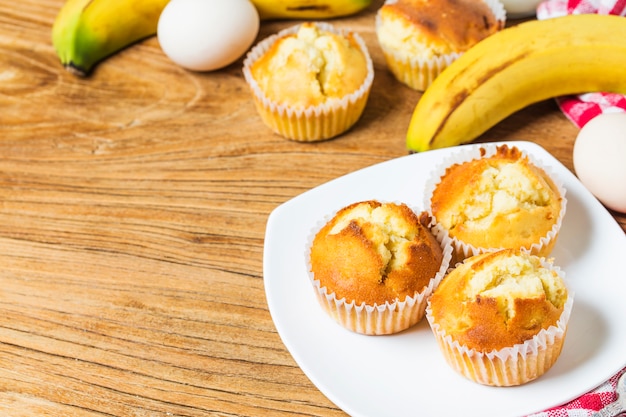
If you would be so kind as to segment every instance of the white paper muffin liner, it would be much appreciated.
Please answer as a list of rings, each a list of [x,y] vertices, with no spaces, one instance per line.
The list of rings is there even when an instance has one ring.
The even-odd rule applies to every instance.
[[[431,215],[435,224],[432,230],[435,235],[440,234],[448,235],[446,228],[437,221],[436,216],[432,213],[431,198],[434,191],[448,167],[478,159],[491,157],[496,154],[499,144],[482,144],[477,146],[467,145],[460,147],[458,151],[453,152],[438,165],[434,168],[425,184],[423,205],[425,210]],[[567,204],[566,191],[562,182],[547,165],[524,150],[517,148],[522,154],[522,158],[527,157],[530,163],[543,170],[555,185],[562,199],[560,211],[550,231],[529,247],[514,248],[539,257],[547,257],[556,243],[566,211]],[[450,235],[450,240],[453,247],[456,262],[460,262],[466,258],[488,252],[505,249],[501,247],[488,248],[476,246]],[[481,155],[481,149],[486,152]]]
[[[379,44],[383,52],[386,62],[388,68],[397,80],[413,89],[420,91],[424,91],[444,69],[461,56],[463,52],[457,52],[428,58],[409,56],[382,43],[379,37]],[[484,0],[503,29],[506,22],[506,11],[500,0]],[[378,34],[381,23],[380,11],[375,15],[375,23],[376,33]],[[388,0],[383,4],[393,4],[399,0]]]
[[[436,338],[439,348],[450,367],[460,374],[471,380],[484,385],[497,386],[511,386],[522,385],[535,379],[547,372],[554,364],[560,355],[565,338],[573,304],[574,296],[570,291],[562,312],[556,324],[540,331],[532,339],[528,339],[524,343],[484,353],[467,347],[454,340],[434,320],[429,302],[426,311],[426,317]],[[542,266],[554,270],[562,277],[563,273],[559,268],[548,263],[542,259]]]
[[[330,139],[343,133],[352,127],[358,120],[362,114],[366,105],[374,78],[374,69],[372,61],[365,43],[356,32],[349,32],[336,29],[330,24],[323,22],[315,22],[316,26],[323,30],[344,36],[347,32],[352,34],[365,58],[367,67],[367,76],[359,88],[352,93],[340,99],[330,99],[321,104],[304,108],[294,108],[286,104],[273,101],[266,96],[252,75],[250,67],[266,53],[277,40],[285,36],[297,33],[301,25],[296,25],[285,29],[263,40],[250,50],[243,64],[243,75],[251,90],[255,106],[264,123],[275,132],[286,138],[297,141],[309,142]]]
[[[354,332],[366,335],[387,335],[397,333],[407,329],[418,323],[424,316],[427,303],[430,296],[444,277],[449,269],[453,250],[448,237],[443,233],[436,237],[443,251],[443,259],[439,270],[426,287],[401,301],[397,299],[388,301],[383,305],[362,303],[357,305],[355,301],[350,302],[343,298],[339,299],[334,292],[331,292],[318,281],[311,270],[310,251],[313,240],[322,227],[336,215],[337,211],[328,215],[315,226],[307,241],[305,252],[306,263],[310,281],[317,299],[323,310],[339,324],[345,328]],[[412,209],[418,216],[422,211],[418,211]],[[389,203],[403,204],[399,202],[391,202]],[[387,202],[376,200],[382,203]]]

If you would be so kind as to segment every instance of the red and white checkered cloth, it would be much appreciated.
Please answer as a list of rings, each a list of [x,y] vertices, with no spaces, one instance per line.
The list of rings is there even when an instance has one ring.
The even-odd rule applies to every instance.
[[[588,93],[586,94],[560,97],[555,100],[567,118],[573,122],[579,128],[585,125],[589,120],[602,113],[626,111],[626,96],[613,93]],[[584,14],[593,13],[626,16],[626,0],[547,0],[537,5],[537,19],[541,20],[571,14]]]
[[[608,380],[593,390],[570,402],[527,417],[587,417],[600,410],[607,405],[617,400],[616,389],[617,381],[622,374],[626,372],[626,368],[624,368]]]

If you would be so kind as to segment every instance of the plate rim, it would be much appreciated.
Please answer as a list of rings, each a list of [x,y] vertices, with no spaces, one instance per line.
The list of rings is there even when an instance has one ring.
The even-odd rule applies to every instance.
[[[426,153],[420,153],[400,156],[365,167],[356,170],[325,182],[294,197],[277,206],[270,214],[267,221],[263,257],[263,278],[269,311],[277,331],[283,343],[296,363],[315,387],[331,401],[345,412],[354,415],[361,415],[334,392],[328,388],[324,382],[318,379],[318,375],[302,364],[304,360],[299,349],[285,333],[286,331],[281,318],[276,316],[276,306],[269,276],[269,260],[272,255],[273,248],[268,245],[275,222],[282,219],[283,213],[302,199],[306,199],[308,195],[329,187],[338,182],[345,181],[346,178],[361,175],[363,171],[381,168],[389,164],[396,164],[400,160],[418,158]],[[555,170],[565,172],[571,177],[566,179],[580,183],[572,172],[546,150],[535,142],[521,141],[510,141],[466,144],[451,148],[429,151],[430,157],[435,158],[437,154],[444,155],[463,147],[497,146],[505,144],[512,146],[516,146],[549,165],[557,164]],[[626,365],[626,356],[618,369],[608,369],[604,372],[605,380],[589,383],[579,390],[580,392],[567,400],[552,404],[545,408],[557,406],[577,397],[594,388],[610,377]],[[595,209],[603,211],[606,216],[611,219],[616,227],[622,230],[621,226],[602,204],[583,187],[586,200],[593,199],[590,204],[595,205]],[[624,234],[622,243],[626,248],[626,234]],[[545,161],[545,157],[549,157],[549,161]],[[377,336],[364,336],[368,337],[379,337]]]

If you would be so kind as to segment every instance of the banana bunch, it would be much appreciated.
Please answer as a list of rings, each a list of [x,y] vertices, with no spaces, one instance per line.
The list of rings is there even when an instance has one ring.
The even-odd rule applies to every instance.
[[[257,9],[261,20],[284,19],[325,19],[346,16],[358,13],[370,5],[373,0],[251,0]]]
[[[52,30],[52,43],[62,64],[70,71],[80,76],[86,76],[98,62],[140,40],[156,34],[160,14],[170,0],[67,0],[56,17]],[[355,14],[370,5],[371,0],[251,0],[257,9],[261,20],[278,19],[325,19]]]
[[[607,92],[626,93],[626,18],[614,15],[582,14],[526,22],[503,30],[479,42],[443,71],[426,90],[414,109],[407,133],[406,144],[409,151],[418,152],[457,145],[471,141],[513,113],[531,104],[558,96],[588,92]]]

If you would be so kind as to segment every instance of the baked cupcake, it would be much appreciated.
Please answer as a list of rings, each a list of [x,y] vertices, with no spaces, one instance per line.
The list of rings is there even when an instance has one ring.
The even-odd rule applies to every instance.
[[[496,386],[511,386],[523,384],[539,377],[551,368],[561,353],[573,301],[557,268],[545,262],[541,258],[521,252],[506,249],[467,258],[447,275],[431,296],[426,314],[439,346],[448,364],[460,374],[480,384]]]
[[[497,0],[387,0],[376,14],[376,33],[389,69],[396,79],[414,89],[424,91],[439,74],[444,69],[464,52],[481,40],[503,28],[506,20],[506,14],[503,5]]]
[[[427,298],[442,279],[449,265],[452,249],[445,240],[438,241],[429,230],[430,218],[423,213],[420,217],[405,204],[397,203],[385,203],[372,200],[352,204],[341,209],[315,233],[309,248],[309,257],[311,278],[318,300],[325,311],[343,326],[355,332],[370,335],[379,335],[395,333],[409,328],[423,318]]]
[[[435,230],[444,229],[449,235],[456,250],[455,256],[459,260],[488,251],[507,248],[526,251],[537,256],[547,257],[555,245],[565,212],[566,204],[565,191],[538,162],[531,161],[529,156],[516,147],[483,145],[479,147],[465,147],[445,161],[434,173],[432,180],[425,187],[425,206],[437,223]]]
[[[365,44],[357,33],[337,31],[330,24],[319,22],[307,22],[284,30],[262,41],[251,50],[244,61],[244,76],[251,89],[256,107],[264,123],[277,133],[289,139],[300,141],[318,141],[332,138],[345,132],[357,122],[365,107],[374,77],[373,65]]]

